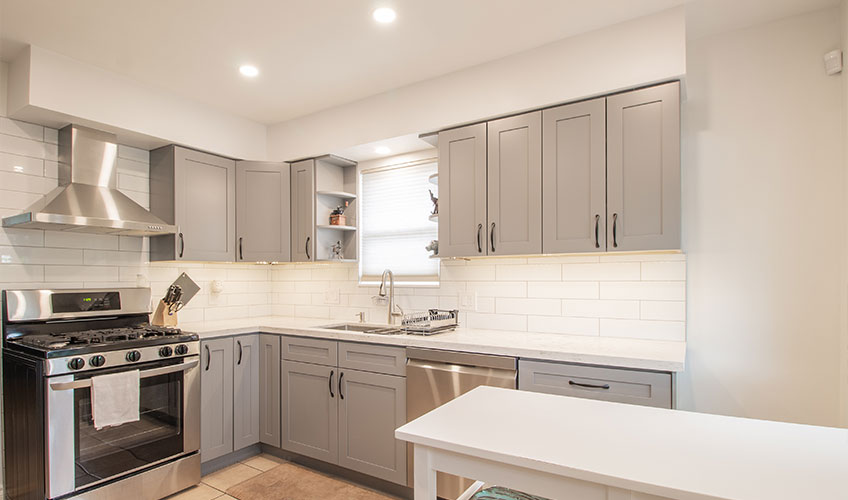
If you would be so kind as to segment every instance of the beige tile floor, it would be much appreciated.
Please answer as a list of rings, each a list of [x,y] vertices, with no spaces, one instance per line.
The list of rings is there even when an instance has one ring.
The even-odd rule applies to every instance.
[[[171,496],[166,500],[238,500],[224,493],[227,489],[262,473],[283,462],[281,459],[267,454],[261,454],[249,458],[241,462],[202,477],[200,484]]]

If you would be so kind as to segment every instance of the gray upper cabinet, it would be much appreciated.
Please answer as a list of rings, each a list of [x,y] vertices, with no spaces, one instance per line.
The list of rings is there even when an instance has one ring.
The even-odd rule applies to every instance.
[[[602,98],[543,110],[542,175],[544,180],[542,221],[543,225],[543,240],[542,249],[543,253],[600,252],[606,251],[606,144],[605,99]]]
[[[401,377],[355,370],[342,370],[339,375],[339,465],[363,473],[400,484],[407,484],[407,444],[394,438],[394,430],[406,423],[406,389],[405,378]]]
[[[542,252],[542,112],[538,111],[488,122],[487,191],[488,206],[487,217],[488,222],[487,233],[488,255],[538,254]],[[453,194],[453,185],[449,184]]]
[[[283,360],[281,396],[282,400],[282,431],[281,448],[333,464],[338,462],[338,367],[316,365],[293,361]]]
[[[201,356],[200,361],[202,366],[201,377],[201,459],[205,462],[233,452],[233,338],[220,338],[201,342]]]
[[[310,159],[297,162],[291,164],[291,261],[296,262],[314,261],[315,257],[315,159]]]
[[[259,334],[238,336],[232,339],[233,348],[233,449],[237,450],[258,443],[260,435],[259,422],[260,418],[259,355]]]
[[[150,238],[150,260],[235,261],[236,187],[236,163],[232,160],[175,146],[168,146],[151,151],[150,156],[150,211],[167,222],[177,226],[178,231],[176,235],[155,236]]]
[[[281,367],[280,335],[260,334],[259,339],[259,422],[259,442],[280,448],[281,417],[280,419],[281,395],[280,391],[281,375],[280,371]]]
[[[291,260],[291,196],[289,164],[283,163],[253,162],[241,161],[236,164],[237,239],[236,260],[243,261],[286,262]]]
[[[679,82],[675,82],[607,97],[607,251],[680,249],[680,169]]]
[[[487,236],[486,123],[439,132],[439,161],[438,168],[440,189],[439,194],[439,255],[445,257],[487,255]]]

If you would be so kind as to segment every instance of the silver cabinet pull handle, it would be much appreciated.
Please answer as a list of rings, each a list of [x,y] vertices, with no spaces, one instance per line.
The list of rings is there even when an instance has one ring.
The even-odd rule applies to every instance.
[[[572,380],[569,380],[569,385],[587,388],[593,388],[606,390],[610,389],[610,384],[592,384],[582,383],[576,382]]]
[[[242,357],[243,353],[242,345],[240,340],[237,340],[237,344],[239,349],[239,354],[238,358],[237,365],[240,365],[242,361]]]
[[[482,231],[483,224],[478,224],[477,233],[477,239],[478,253],[482,253],[481,230]]]
[[[185,246],[184,241],[184,237],[182,232],[179,233],[180,248],[179,253],[179,257],[182,258],[184,254],[184,248]]]
[[[243,253],[243,238],[241,237],[239,237],[239,260],[244,260]]]
[[[617,222],[618,214],[614,212],[613,217],[613,225],[612,229],[613,243],[613,247],[618,247],[617,238]]]
[[[310,243],[311,237],[308,236],[306,239],[305,248],[305,252],[307,257],[307,261],[311,259],[310,252]]]
[[[339,378],[338,391],[340,399],[344,400],[344,396],[342,391],[342,387],[344,372],[340,372]]]
[[[328,381],[330,397],[334,399],[333,386],[333,380],[334,372],[335,371],[331,370]]]
[[[211,365],[211,354],[208,345],[205,345],[206,354],[207,356],[205,372],[209,370]]]
[[[600,215],[596,213],[595,218],[595,226],[594,230],[595,242],[595,248],[599,248],[600,247],[599,242],[599,223]]]
[[[495,252],[495,222],[491,222],[490,233],[490,240],[492,252]]]
[[[173,373],[181,371],[185,371],[198,365],[198,360],[196,359],[180,364],[171,365],[163,367],[144,370],[140,371],[140,378],[146,378]],[[52,390],[64,390],[88,388],[91,387],[91,378],[69,382],[53,383],[49,385]]]

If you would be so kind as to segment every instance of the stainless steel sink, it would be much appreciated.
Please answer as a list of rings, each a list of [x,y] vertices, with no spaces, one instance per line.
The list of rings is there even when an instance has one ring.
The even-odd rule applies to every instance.
[[[400,328],[382,325],[373,325],[358,323],[346,323],[342,324],[328,325],[318,327],[324,329],[346,331],[385,335],[396,335],[405,333]]]

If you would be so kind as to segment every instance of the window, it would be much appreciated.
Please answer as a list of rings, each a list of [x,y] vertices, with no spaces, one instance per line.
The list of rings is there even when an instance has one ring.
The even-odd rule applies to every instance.
[[[430,242],[438,238],[438,225],[428,219],[433,207],[428,190],[436,191],[436,185],[429,183],[429,177],[437,172],[437,164],[433,159],[407,164],[364,171],[361,177],[361,203],[360,282],[379,282],[383,270],[390,269],[394,274],[396,282],[408,284],[434,283],[438,281],[439,265],[437,259],[429,259],[430,253],[425,248]]]

